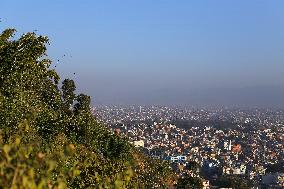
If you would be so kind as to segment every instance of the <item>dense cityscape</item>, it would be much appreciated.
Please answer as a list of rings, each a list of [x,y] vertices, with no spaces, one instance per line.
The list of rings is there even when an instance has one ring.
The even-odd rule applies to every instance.
[[[246,183],[252,188],[284,188],[284,110],[256,109],[230,109],[226,108],[222,109],[191,108],[175,107],[151,106],[100,106],[93,109],[96,118],[111,128],[113,132],[129,139],[133,145],[152,157],[162,159],[171,162],[171,166],[178,176],[190,175],[192,177],[203,178],[203,188],[226,187],[226,182],[229,178]]]

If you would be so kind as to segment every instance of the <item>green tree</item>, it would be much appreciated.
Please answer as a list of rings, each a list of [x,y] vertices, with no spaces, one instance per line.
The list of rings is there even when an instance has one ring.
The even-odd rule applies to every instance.
[[[226,188],[241,189],[247,189],[251,188],[251,184],[250,181],[237,175],[223,175],[214,182],[212,183],[220,187]]]
[[[59,79],[59,77],[54,70],[49,69],[51,61],[45,58],[46,44],[48,41],[47,37],[40,36],[38,37],[33,33],[26,33],[17,40],[10,40],[16,30],[8,29],[3,32],[0,36],[0,73],[1,77],[0,82],[0,92],[1,96],[0,105],[0,127],[3,127],[5,134],[4,138],[7,138],[10,133],[23,119],[29,119],[34,125],[36,120],[30,118],[35,118],[39,115],[44,113],[49,114],[49,117],[55,117],[56,112],[52,110],[55,103],[58,103],[59,92],[56,84]]]
[[[177,189],[201,189],[203,187],[202,183],[202,179],[197,177],[191,177],[187,175],[186,176],[180,177],[177,182]]]
[[[77,102],[74,106],[74,111],[77,113],[79,113],[79,111],[89,111],[90,109],[91,100],[90,96],[83,94],[81,94],[77,96],[77,99],[76,97]]]
[[[62,90],[63,104],[65,109],[68,110],[70,109],[76,97],[76,94],[74,93],[76,89],[76,87],[74,81],[70,79],[65,79],[62,83]]]

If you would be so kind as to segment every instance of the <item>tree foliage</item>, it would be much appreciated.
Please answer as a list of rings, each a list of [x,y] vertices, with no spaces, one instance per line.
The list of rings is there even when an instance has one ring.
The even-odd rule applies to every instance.
[[[252,187],[252,183],[249,180],[242,177],[238,175],[223,175],[223,176],[217,179],[213,184],[223,188],[243,189],[248,189]]]
[[[81,188],[159,188],[168,186],[173,182],[171,169],[165,162],[154,160],[137,152],[127,140],[117,135],[112,134],[108,129],[96,121],[90,108],[91,101],[89,96],[83,94],[75,95],[76,87],[74,81],[70,79],[63,80],[61,89],[58,85],[60,78],[56,71],[51,69],[52,61],[48,59],[46,52],[48,42],[48,38],[44,36],[38,36],[34,33],[26,33],[16,40],[13,36],[16,30],[8,29],[0,33],[0,165],[0,188]]]
[[[199,189],[203,188],[202,182],[201,178],[195,177],[191,177],[187,175],[183,177],[181,177],[179,178],[177,183],[177,187],[175,188],[180,189]]]

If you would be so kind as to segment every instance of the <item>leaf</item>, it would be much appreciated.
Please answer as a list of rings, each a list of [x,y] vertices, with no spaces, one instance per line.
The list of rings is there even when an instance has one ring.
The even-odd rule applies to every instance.
[[[63,182],[59,182],[58,187],[56,188],[61,189],[66,189],[67,187],[65,183]]]
[[[21,140],[18,136],[15,141],[15,144],[18,146],[20,144]]]
[[[73,176],[75,177],[79,175],[80,175],[81,171],[77,169],[74,169],[73,172]]]
[[[3,152],[4,150],[5,155],[9,162],[11,159],[11,157],[9,155],[10,149],[11,149],[9,145],[5,144],[3,147]]]

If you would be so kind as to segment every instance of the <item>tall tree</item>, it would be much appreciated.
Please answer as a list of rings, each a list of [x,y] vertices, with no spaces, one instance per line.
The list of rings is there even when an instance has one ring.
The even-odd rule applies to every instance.
[[[62,95],[63,99],[64,107],[66,110],[70,109],[73,104],[74,100],[75,100],[76,96],[75,92],[76,88],[74,81],[70,79],[65,79],[62,83]]]
[[[83,111],[83,110],[87,111],[90,110],[91,99],[90,96],[83,94],[79,94],[81,95],[78,95],[76,99],[77,99],[77,103],[74,106],[75,113],[76,112]]]

